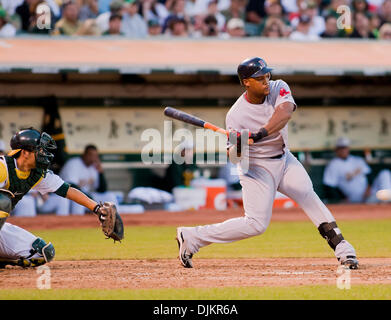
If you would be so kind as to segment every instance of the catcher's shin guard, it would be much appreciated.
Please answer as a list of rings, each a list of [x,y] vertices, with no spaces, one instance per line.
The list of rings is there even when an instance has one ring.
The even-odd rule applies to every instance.
[[[55,255],[55,251],[53,246],[50,241],[48,244],[41,238],[37,238],[32,244],[32,248],[28,257],[21,257],[18,259],[0,259],[0,268],[4,268],[6,265],[15,266],[19,266],[24,268],[31,267],[35,267],[46,264],[48,262],[52,261]]]
[[[55,251],[54,247],[50,241],[47,245],[46,243],[43,239],[39,238],[37,238],[32,244],[32,250],[30,250],[31,256],[29,257],[32,257],[37,253],[44,259],[45,263],[48,262],[52,261],[55,255]],[[34,258],[29,259],[34,261]]]

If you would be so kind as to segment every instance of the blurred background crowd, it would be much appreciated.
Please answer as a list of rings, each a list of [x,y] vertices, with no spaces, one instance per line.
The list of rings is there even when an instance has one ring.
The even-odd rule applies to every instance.
[[[158,36],[198,38],[203,37],[216,37],[225,39],[235,37],[248,37],[289,38],[295,40],[317,40],[323,38],[340,38],[391,39],[391,0],[0,0],[0,37],[13,37],[17,35],[30,34],[97,36],[120,36],[132,38],[145,38]],[[36,23],[42,16],[37,13],[37,7],[44,2],[50,10],[50,28],[39,28]],[[350,21],[342,19],[344,5],[350,8],[351,27],[345,25]],[[338,28],[341,22],[346,28]]]

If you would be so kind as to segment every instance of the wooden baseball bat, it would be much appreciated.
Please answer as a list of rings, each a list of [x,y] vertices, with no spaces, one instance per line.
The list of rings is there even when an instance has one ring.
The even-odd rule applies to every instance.
[[[199,127],[215,131],[216,132],[226,135],[228,138],[229,134],[230,133],[226,130],[222,128],[205,121],[192,115],[174,108],[170,107],[166,107],[164,110],[164,114],[169,117],[188,123],[193,125]]]
[[[229,138],[229,131],[215,125],[211,123],[196,117],[183,111],[170,107],[166,107],[164,110],[164,114],[169,117],[188,123],[196,126],[214,131],[225,135]],[[248,143],[252,145],[255,141],[255,140],[252,136],[252,135],[249,131],[249,139]]]

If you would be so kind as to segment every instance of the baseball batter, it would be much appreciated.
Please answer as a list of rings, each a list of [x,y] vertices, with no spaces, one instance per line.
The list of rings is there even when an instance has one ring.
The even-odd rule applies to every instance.
[[[102,206],[65,182],[58,176],[48,169],[50,163],[54,156],[52,152],[56,147],[54,140],[46,133],[41,133],[35,129],[29,128],[16,133],[11,139],[10,145],[12,150],[8,155],[0,156],[0,268],[10,265],[16,265],[24,267],[37,266],[50,262],[54,258],[55,250],[51,242],[47,243],[42,239],[19,227],[5,222],[11,211],[22,197],[32,189],[42,194],[53,192],[60,196],[74,201],[84,206],[98,215],[103,227],[103,220],[106,220],[107,212],[102,211],[105,205]]]
[[[334,251],[336,257],[341,263],[352,269],[358,269],[358,263],[355,250],[351,244],[345,240],[333,216],[314,191],[311,181],[306,171],[299,161],[292,155],[288,148],[288,123],[292,114],[297,107],[289,87],[283,80],[270,81],[271,70],[263,59],[256,57],[243,61],[238,67],[238,74],[241,84],[247,89],[238,99],[229,111],[226,117],[226,127],[239,138],[228,146],[228,154],[231,161],[240,160],[237,165],[242,188],[244,211],[244,217],[233,218],[221,223],[194,227],[177,227],[177,238],[179,249],[179,258],[182,265],[187,268],[193,268],[192,256],[201,248],[212,243],[227,243],[255,236],[264,233],[270,222],[275,194],[279,191],[294,200],[305,212]],[[241,136],[240,132],[245,129],[254,132],[259,140],[250,146],[247,154],[241,154]]]

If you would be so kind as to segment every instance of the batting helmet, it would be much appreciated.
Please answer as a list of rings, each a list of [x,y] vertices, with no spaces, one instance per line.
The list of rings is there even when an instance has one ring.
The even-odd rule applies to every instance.
[[[273,69],[268,67],[266,62],[261,58],[257,57],[253,57],[255,58],[250,58],[245,60],[239,64],[237,71],[240,82],[243,86],[243,80],[249,78],[253,78],[261,76],[268,73],[272,71],[272,70]]]
[[[57,147],[55,141],[51,137],[51,136],[44,132],[41,134],[38,130],[31,128],[23,129],[15,134],[11,137],[10,145],[12,149],[9,153],[10,156],[14,156],[21,150],[26,150],[31,152],[35,152],[36,156],[36,162],[37,168],[40,168],[46,170],[50,164],[54,157],[54,155],[48,150],[55,150]]]

